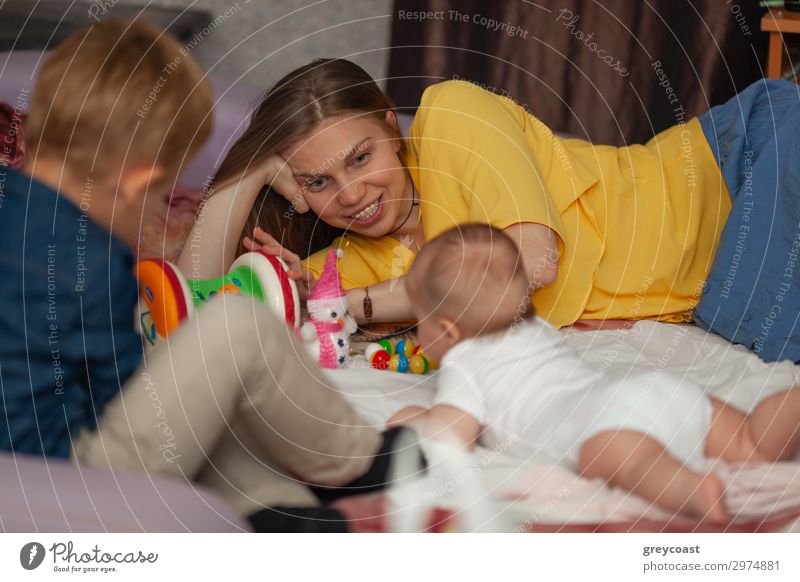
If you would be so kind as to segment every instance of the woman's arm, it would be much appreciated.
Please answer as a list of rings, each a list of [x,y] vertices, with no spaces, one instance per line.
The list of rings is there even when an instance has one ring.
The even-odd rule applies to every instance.
[[[558,272],[558,256],[557,235],[547,226],[536,223],[519,223],[509,226],[504,230],[515,242],[520,250],[528,280],[532,290],[554,283]],[[405,321],[415,319],[411,308],[412,304],[406,290],[405,275],[369,287],[369,295],[372,305],[372,323]],[[364,309],[365,289],[359,288],[347,291],[350,312],[361,325],[368,322]]]
[[[372,316],[369,321],[364,311],[365,288],[354,288],[347,291],[349,310],[358,323],[407,321],[413,319],[410,302],[406,293],[405,276],[368,286],[369,296],[372,303]],[[244,237],[243,246],[250,251],[260,250],[284,260],[288,267],[288,275],[296,282],[301,300],[306,300],[315,282],[315,274],[303,267],[303,260],[296,254],[283,247],[280,242],[268,233],[257,227],[253,233],[253,238]]]
[[[531,289],[536,289],[555,282],[558,272],[558,263],[559,255],[557,241],[557,236],[552,229],[544,225],[536,223],[518,223],[505,228],[504,232],[516,242],[523,260],[526,273]]]
[[[408,321],[414,319],[409,298],[406,291],[405,275],[397,278],[368,287],[369,295],[372,305],[372,316],[370,321],[374,323]],[[364,311],[364,299],[367,291],[363,288],[358,288],[347,291],[348,300],[350,312],[360,324],[369,323]]]
[[[460,221],[490,224],[504,229],[518,245],[532,290],[556,281],[559,250],[565,248],[564,227],[558,206],[548,191],[546,178],[557,159],[555,153],[544,150],[543,159],[537,159],[526,132],[526,124],[542,125],[532,117],[523,122],[526,112],[501,97],[465,82],[447,81],[429,87],[424,94],[410,137],[417,142],[419,168],[436,168],[436,173],[420,171],[420,190],[427,195],[429,205],[450,206],[463,203],[467,208],[460,208]],[[546,138],[550,131],[543,127],[543,134]]]
[[[280,156],[275,155],[260,163],[258,167],[238,179],[214,189],[201,206],[192,229],[178,260],[178,266],[184,275],[191,279],[207,279],[222,276],[234,261],[242,232],[261,188],[268,184],[291,202],[299,213],[307,212],[308,208],[288,167]]]
[[[503,229],[515,242],[520,250],[528,280],[532,290],[554,283],[558,272],[558,256],[557,235],[547,226],[536,223],[518,223]],[[405,275],[368,287],[372,306],[372,315],[371,322],[377,323],[413,320],[414,316],[411,308],[412,302],[406,291]],[[361,325],[368,322],[364,310],[365,289],[359,288],[347,291],[350,312]]]
[[[263,184],[254,173],[240,181],[235,182],[215,192],[203,201],[177,264],[182,273],[190,279],[208,279],[222,276],[233,262],[236,249],[239,243],[241,233],[258,194]]]

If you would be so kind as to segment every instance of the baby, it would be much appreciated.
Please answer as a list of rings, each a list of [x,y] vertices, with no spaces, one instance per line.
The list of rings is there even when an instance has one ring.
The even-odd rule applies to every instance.
[[[672,510],[714,521],[727,520],[721,482],[703,469],[707,458],[720,458],[728,462],[785,460],[791,458],[800,443],[800,388],[787,389],[762,401],[749,416],[706,394],[701,387],[660,371],[653,382],[653,372],[631,372],[623,381],[602,381],[564,341],[564,336],[535,314],[528,296],[528,282],[516,244],[500,230],[486,225],[466,225],[448,231],[425,245],[406,277],[409,295],[414,297],[420,344],[431,357],[441,360],[437,392],[429,411],[414,406],[403,409],[390,420],[390,424],[413,423],[429,431],[446,429],[470,445],[479,437],[490,448],[504,443],[509,454],[523,461],[535,456],[564,464],[588,478],[600,478]]]

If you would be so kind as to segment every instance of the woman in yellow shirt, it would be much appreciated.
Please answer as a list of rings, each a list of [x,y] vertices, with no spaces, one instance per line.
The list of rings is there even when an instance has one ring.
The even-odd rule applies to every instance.
[[[286,259],[302,288],[321,272],[326,246],[345,249],[339,266],[353,312],[361,322],[410,320],[410,300],[401,281],[417,251],[431,238],[454,225],[477,221],[504,229],[519,243],[537,312],[558,328],[580,319],[649,318],[686,322],[700,295],[731,205],[730,196],[697,119],[659,133],[648,144],[617,148],[556,136],[541,122],[512,101],[460,80],[438,83],[426,89],[406,140],[401,137],[392,103],[363,69],[345,60],[319,60],[289,74],[267,93],[246,130],[220,166],[209,197],[178,264],[191,277],[218,277],[231,264],[245,232],[244,248],[261,247]]]

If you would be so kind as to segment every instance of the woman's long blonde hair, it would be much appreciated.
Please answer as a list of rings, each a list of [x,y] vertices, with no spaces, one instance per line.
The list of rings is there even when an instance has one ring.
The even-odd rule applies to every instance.
[[[218,169],[212,183],[212,192],[239,179],[272,155],[284,150],[311,133],[318,124],[329,117],[345,113],[374,116],[386,125],[388,132],[394,137],[401,138],[398,128],[386,122],[385,115],[387,111],[395,111],[395,105],[380,89],[369,74],[355,63],[342,59],[318,59],[293,71],[276,83],[265,95],[253,114],[248,127],[232,147]],[[297,213],[283,196],[265,186],[259,194],[247,220],[243,234],[250,234],[257,225],[282,242],[283,246],[303,257],[307,256],[329,245],[342,231],[323,222],[311,211],[304,214]]]

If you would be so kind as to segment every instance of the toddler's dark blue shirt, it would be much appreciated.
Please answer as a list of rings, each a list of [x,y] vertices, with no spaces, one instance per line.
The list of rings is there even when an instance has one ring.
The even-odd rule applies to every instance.
[[[0,386],[2,405],[0,416],[0,449],[56,457],[69,457],[72,441],[82,428],[94,429],[102,410],[140,363],[143,347],[132,323],[137,299],[137,285],[132,273],[133,257],[128,246],[89,218],[83,210],[96,193],[89,183],[78,206],[54,190],[21,173],[0,166]]]

